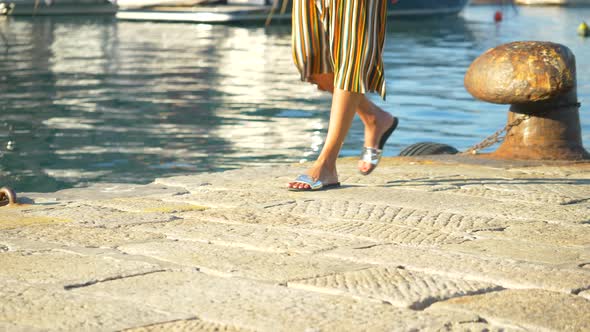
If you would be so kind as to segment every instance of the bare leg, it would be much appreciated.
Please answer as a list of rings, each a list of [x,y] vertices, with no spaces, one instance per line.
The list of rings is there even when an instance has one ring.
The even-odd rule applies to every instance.
[[[363,95],[362,95],[360,103],[356,110],[356,112],[365,126],[364,139],[364,147],[370,147],[377,148],[381,137],[391,126],[394,120],[392,115],[382,110]],[[322,74],[312,75],[311,79],[317,85],[320,90],[327,91],[333,94],[334,88],[334,73],[328,73],[326,74]],[[359,161],[358,167],[361,171],[366,172],[373,166],[369,163]]]
[[[318,158],[314,164],[306,173],[315,180],[319,180],[326,184],[330,184],[338,182],[338,177],[336,169],[336,161],[342,145],[353,121],[355,111],[358,107],[364,95],[357,93],[336,89],[333,94],[329,125],[326,141]],[[290,188],[309,189],[310,185],[292,182],[288,184]]]

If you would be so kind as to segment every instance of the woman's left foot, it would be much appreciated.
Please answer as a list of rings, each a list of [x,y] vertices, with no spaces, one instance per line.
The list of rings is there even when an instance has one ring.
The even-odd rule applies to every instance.
[[[385,111],[382,111],[370,121],[365,122],[365,145],[358,164],[359,171],[364,175],[370,174],[376,167],[381,156],[382,150],[387,140],[391,134],[397,127],[398,119]]]

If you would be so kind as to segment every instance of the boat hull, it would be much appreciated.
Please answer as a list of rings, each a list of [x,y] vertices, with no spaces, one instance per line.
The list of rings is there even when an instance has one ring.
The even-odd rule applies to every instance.
[[[106,0],[54,0],[46,1],[24,0],[12,0],[4,1],[0,0],[0,15],[21,16],[67,15],[114,15],[117,11],[117,6]]]
[[[388,1],[388,16],[413,16],[446,15],[444,14],[453,15],[458,14],[468,4],[469,0],[448,0],[444,1],[430,0],[400,0],[394,4]]]
[[[180,22],[211,23],[243,23],[263,21],[267,19],[271,10],[271,6],[217,6],[212,8],[202,7],[174,7],[142,9],[122,9],[117,14],[117,18],[125,20],[161,21]],[[469,0],[399,0],[399,2],[392,4],[388,1],[388,17],[408,17],[442,15],[455,15],[462,11],[467,4]],[[273,20],[291,20],[291,13],[286,13],[282,14],[274,13]]]
[[[590,0],[515,0],[516,3],[520,5],[539,6],[590,6]]]

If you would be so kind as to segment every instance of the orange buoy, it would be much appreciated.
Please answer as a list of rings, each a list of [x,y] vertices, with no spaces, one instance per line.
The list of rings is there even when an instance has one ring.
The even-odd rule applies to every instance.
[[[499,22],[503,20],[503,15],[501,11],[496,11],[494,15],[494,20],[495,22]]]

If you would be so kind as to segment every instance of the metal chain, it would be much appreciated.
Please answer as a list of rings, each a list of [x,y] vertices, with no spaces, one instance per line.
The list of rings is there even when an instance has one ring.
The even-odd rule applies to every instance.
[[[503,128],[499,130],[493,134],[489,136],[479,143],[469,148],[465,151],[459,154],[462,154],[460,155],[477,154],[481,150],[491,146],[503,140],[506,135],[501,135],[504,133],[508,134],[509,131],[514,127],[520,125],[524,121],[530,118],[530,114],[524,114],[513,121],[509,123]]]
[[[520,125],[524,121],[528,120],[531,116],[531,114],[524,114],[517,118],[503,128],[499,130],[493,134],[489,136],[479,143],[469,148],[459,155],[470,155],[477,154],[481,150],[491,146],[499,142],[504,140],[505,137],[513,127]],[[578,109],[582,106],[580,102],[575,102],[573,103],[564,103],[557,105],[555,105],[551,108],[540,112],[536,112],[534,116],[540,116],[559,109],[566,108],[574,108]],[[505,135],[501,136],[503,133],[507,133]]]

